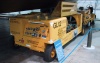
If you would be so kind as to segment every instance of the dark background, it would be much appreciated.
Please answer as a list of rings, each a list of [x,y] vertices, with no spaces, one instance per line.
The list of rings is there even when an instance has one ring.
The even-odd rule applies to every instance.
[[[0,0],[0,13],[5,13],[9,12],[22,11],[27,10],[38,9],[43,8],[41,9],[46,8],[55,7],[55,6],[58,2],[60,0]]]

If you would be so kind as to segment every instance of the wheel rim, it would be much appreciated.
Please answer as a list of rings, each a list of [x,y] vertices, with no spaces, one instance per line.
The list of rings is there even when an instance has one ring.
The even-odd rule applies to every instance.
[[[56,54],[54,48],[51,53],[51,58],[54,58]]]

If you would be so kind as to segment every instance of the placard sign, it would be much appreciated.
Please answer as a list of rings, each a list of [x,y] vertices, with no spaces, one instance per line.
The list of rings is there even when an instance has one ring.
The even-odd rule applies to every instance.
[[[78,29],[76,29],[75,28],[73,37],[76,37],[78,34]]]
[[[59,62],[65,57],[64,54],[64,49],[63,51],[61,40],[57,40],[54,44],[57,56]]]

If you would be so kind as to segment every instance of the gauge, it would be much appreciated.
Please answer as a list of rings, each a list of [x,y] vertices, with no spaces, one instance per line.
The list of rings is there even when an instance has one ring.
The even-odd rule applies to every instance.
[[[42,33],[45,33],[45,30],[42,30]]]
[[[35,33],[33,33],[32,36],[35,36]]]
[[[44,35],[42,35],[42,38],[46,39],[46,36]]]
[[[32,35],[33,37],[37,37],[39,35],[37,33],[33,33]]]

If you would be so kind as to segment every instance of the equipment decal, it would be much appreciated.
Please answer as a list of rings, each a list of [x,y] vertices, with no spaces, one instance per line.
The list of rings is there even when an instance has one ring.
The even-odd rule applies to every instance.
[[[54,30],[56,28],[57,28],[61,26],[61,21],[59,22],[55,22],[53,25]]]

